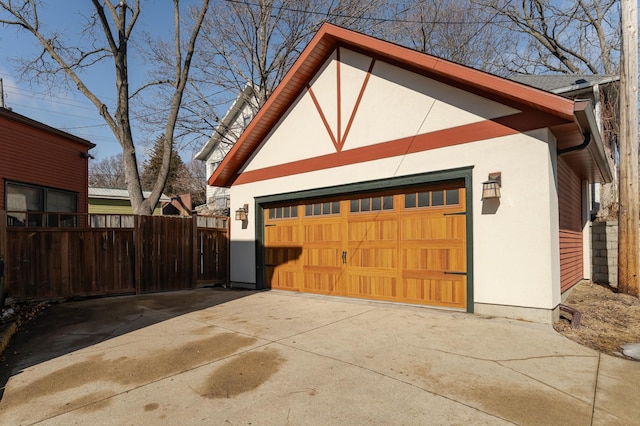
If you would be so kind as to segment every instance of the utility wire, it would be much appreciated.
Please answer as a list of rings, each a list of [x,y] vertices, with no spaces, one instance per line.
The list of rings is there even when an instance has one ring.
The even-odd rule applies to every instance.
[[[430,21],[392,18],[357,16],[345,14],[328,12],[312,11],[313,10],[300,9],[284,6],[278,6],[272,5],[271,9],[290,12],[300,13],[310,15],[317,15],[334,18],[348,18],[352,19],[373,21],[380,22],[407,23],[428,24],[459,25],[478,24],[501,23],[511,22],[509,20],[497,21],[491,19],[487,21],[482,20],[474,21],[442,21],[436,20]],[[224,0],[228,3],[242,4],[243,5],[253,7],[261,7],[260,4],[244,0]],[[402,12],[407,12],[409,9]]]

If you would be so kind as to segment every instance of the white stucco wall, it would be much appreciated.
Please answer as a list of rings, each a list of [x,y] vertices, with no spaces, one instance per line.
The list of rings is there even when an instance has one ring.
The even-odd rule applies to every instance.
[[[550,311],[560,303],[559,234],[555,163],[555,142],[550,132],[544,129],[524,134],[516,134],[366,162],[314,171],[262,181],[235,185],[231,188],[232,212],[247,202],[252,210],[246,228],[238,221],[231,221],[231,280],[235,283],[256,283],[255,245],[255,198],[263,196],[473,166],[472,181],[473,245],[474,303],[485,306],[525,307]],[[345,150],[445,128],[459,126],[513,113],[513,109],[388,65],[376,65],[344,147]],[[305,92],[267,138],[244,170],[254,170],[337,152],[309,95]],[[325,97],[320,102],[335,136],[346,127],[344,108],[359,90],[368,62],[360,55],[342,50],[341,61],[353,54],[352,69],[341,63],[341,86],[350,88],[344,99],[339,129],[337,117],[336,87],[330,83],[336,74],[335,63],[325,64],[325,73],[313,82],[311,89]],[[491,172],[502,172],[502,196],[498,204],[481,200],[482,184]]]

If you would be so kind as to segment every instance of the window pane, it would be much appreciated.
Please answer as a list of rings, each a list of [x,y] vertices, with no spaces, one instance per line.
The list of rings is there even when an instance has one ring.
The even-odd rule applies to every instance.
[[[371,206],[371,210],[373,211],[377,211],[381,210],[381,197],[375,197],[370,201],[372,202]]]
[[[332,203],[332,213],[335,214],[339,214],[340,212],[340,202],[336,201]]]
[[[422,193],[418,193],[418,207],[427,207],[430,205],[429,196],[430,192],[420,192]]]
[[[444,205],[444,191],[440,190],[441,191],[433,191],[432,194],[432,205],[435,206],[440,206]]]
[[[284,207],[283,210],[283,217],[285,218],[289,218],[290,216],[290,207]]]
[[[312,216],[312,210],[313,206],[310,204],[306,205],[305,206],[305,216]]]
[[[276,208],[276,218],[282,218],[283,212],[283,210],[281,206],[280,208]]]
[[[350,212],[358,212],[359,210],[359,200],[355,199],[350,201]]]
[[[383,202],[383,209],[386,210],[392,210],[393,208],[393,196],[385,196]]]
[[[456,188],[456,190],[447,190],[446,193],[446,204],[449,205],[459,204],[459,192]]]
[[[405,208],[415,208],[416,206],[416,195],[415,193],[411,193],[409,194],[405,194]]]
[[[269,211],[269,219],[274,219],[275,217],[275,210],[272,208],[270,208]]]
[[[365,199],[361,199],[361,207],[360,211],[370,211],[370,199],[368,198],[363,198]]]
[[[313,215],[315,216],[319,216],[321,213],[321,204],[314,204],[313,207]]]
[[[322,214],[325,215],[331,214],[331,204],[328,202],[322,204]]]
[[[293,218],[297,218],[298,216],[298,206],[292,206],[291,209],[291,217]]]
[[[43,190],[38,188],[26,186],[10,184],[7,184],[7,210],[32,211],[44,211],[43,198]]]
[[[77,212],[77,206],[76,195],[71,193],[64,192],[52,190],[47,190],[47,206],[46,211],[53,212]]]

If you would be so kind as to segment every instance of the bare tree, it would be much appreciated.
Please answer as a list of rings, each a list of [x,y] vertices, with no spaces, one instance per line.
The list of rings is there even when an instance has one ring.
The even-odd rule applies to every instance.
[[[183,193],[190,193],[193,206],[201,205],[206,203],[206,183],[207,185],[206,167],[204,162],[199,160],[194,159],[187,163],[184,162],[183,175],[177,177],[184,189]]]
[[[132,92],[129,83],[129,49],[134,28],[141,12],[141,0],[130,1],[90,0],[95,12],[88,18],[83,30],[83,36],[70,41],[62,34],[47,31],[38,12],[41,5],[38,0],[24,0],[20,1],[2,0],[0,4],[0,23],[16,27],[36,38],[43,49],[41,54],[29,62],[24,62],[26,72],[42,79],[54,79],[61,74],[92,102],[110,128],[122,147],[127,187],[135,214],[151,214],[161,195],[167,176],[174,145],[174,132],[188,79],[197,39],[209,5],[209,0],[202,0],[202,4],[194,15],[193,24],[188,41],[183,44],[181,37],[181,12],[178,0],[173,0],[174,18],[173,53],[171,60],[173,65],[171,77],[148,82]],[[138,161],[132,129],[131,99],[147,88],[157,86],[169,88],[168,111],[163,115],[164,153],[161,167],[151,193],[146,200],[143,195],[138,168]],[[116,101],[115,112],[110,112],[106,104],[85,82],[82,72],[109,60],[113,61]]]
[[[620,24],[618,0],[570,0],[562,2],[551,0],[472,0],[479,6],[494,10],[498,18],[494,24],[512,33],[510,49],[505,51],[500,63],[496,64],[512,72],[531,74],[550,72],[573,74],[616,74],[619,66],[620,38],[619,32]]]
[[[539,74],[618,74],[620,64],[620,13],[617,0],[570,0],[562,2],[550,0],[472,0],[475,4],[493,10],[498,15],[494,25],[512,34],[512,41],[501,56],[496,56],[496,66],[501,67],[508,73]],[[610,167],[617,167],[615,154],[619,131],[618,120],[619,116],[617,87],[602,88],[599,95],[602,101],[602,135]],[[617,182],[601,185],[599,219],[605,220],[617,217],[618,209],[618,197]]]
[[[443,0],[436,2],[427,2],[420,0],[395,1],[391,6],[394,18],[381,24],[379,30],[385,39],[396,42],[416,50],[461,64],[493,73],[504,74],[504,69],[495,66],[495,58],[501,54],[509,40],[509,34],[496,26],[498,13],[492,9],[475,6],[472,0]]]
[[[353,29],[366,31],[375,28],[384,0],[216,0],[214,13],[207,15],[202,28],[202,38],[194,67],[193,79],[188,92],[188,111],[183,115],[184,133],[196,130],[207,137],[219,122],[229,103],[250,83],[255,90],[247,95],[252,105],[257,109],[262,106],[323,22],[330,22]],[[166,56],[161,46],[157,46],[156,56]]]
[[[94,187],[105,188],[126,189],[126,180],[124,168],[123,158],[122,154],[117,154],[97,162],[90,163],[89,168],[89,185]]]

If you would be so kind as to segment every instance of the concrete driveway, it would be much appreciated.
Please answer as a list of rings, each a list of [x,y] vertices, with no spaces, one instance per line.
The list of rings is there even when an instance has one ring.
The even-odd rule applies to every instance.
[[[549,326],[411,306],[273,291],[259,292],[217,289],[88,300],[54,306],[10,345],[3,366],[6,385],[0,407],[0,424],[221,424],[225,425],[300,424],[578,424],[640,424],[640,363],[605,356],[567,340]]]

